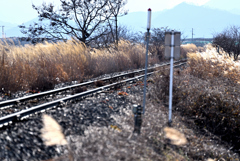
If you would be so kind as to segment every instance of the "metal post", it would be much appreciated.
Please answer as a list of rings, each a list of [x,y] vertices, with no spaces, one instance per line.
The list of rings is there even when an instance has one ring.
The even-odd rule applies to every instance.
[[[143,115],[145,113],[145,109],[146,99],[146,88],[147,78],[147,74],[148,60],[148,51],[149,37],[149,28],[147,31],[147,37],[146,52],[145,65],[145,69],[144,84],[144,90],[143,105]]]
[[[151,24],[151,10],[149,7],[148,11],[148,15],[147,28],[147,33],[146,38],[147,36],[146,52],[145,67],[144,85],[144,90],[143,94],[144,92],[143,101],[143,106],[139,105],[134,105],[133,110],[135,121],[134,127],[134,131],[132,132],[139,134],[140,134],[142,122],[142,116],[145,112],[146,96],[146,91],[147,75],[148,59],[148,47],[150,34],[149,32]]]
[[[173,80],[173,66],[174,50],[174,30],[172,30],[171,45],[171,52],[170,67],[170,79],[169,94],[169,123],[168,121],[169,125],[170,126],[171,126],[172,120],[172,96]]]
[[[148,15],[147,26],[147,37],[146,52],[145,65],[145,69],[144,84],[144,89],[143,104],[143,111],[142,111],[144,115],[145,111],[146,97],[146,91],[147,75],[148,59],[148,49],[150,33],[149,33],[151,25],[151,10],[149,7],[148,11]]]

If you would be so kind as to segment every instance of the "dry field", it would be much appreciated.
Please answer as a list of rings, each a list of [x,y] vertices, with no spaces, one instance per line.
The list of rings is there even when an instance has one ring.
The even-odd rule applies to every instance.
[[[52,43],[48,43],[33,45],[18,46],[10,45],[4,42],[0,43],[0,86],[5,92],[9,91],[14,92],[20,90],[29,90],[42,91],[54,88],[54,85],[58,83],[76,81],[80,82],[86,79],[108,73],[143,67],[145,62],[144,59],[145,48],[140,44],[131,44],[130,42],[122,40],[119,43],[119,51],[112,49],[114,48],[104,49],[95,49],[88,47],[81,43],[71,40],[65,42]],[[155,63],[157,62],[156,58],[150,58],[149,63]]]
[[[50,43],[46,42],[42,44],[33,45],[17,46],[8,44],[5,39],[5,42],[0,42],[0,89],[6,93],[20,91],[18,90],[25,91],[29,90],[38,92],[53,89],[56,84],[66,82],[76,81],[80,82],[84,80],[104,74],[139,68],[144,67],[146,50],[144,44],[134,44],[124,40],[119,41],[118,50],[115,50],[113,47],[101,49],[96,49],[89,47],[87,47],[82,43],[71,40],[66,42]],[[193,45],[185,45],[182,49],[182,57],[186,57],[186,53],[190,51],[196,51],[197,47]],[[151,65],[159,62],[157,56],[150,55],[149,58],[149,64]],[[12,44],[14,44],[12,40]]]

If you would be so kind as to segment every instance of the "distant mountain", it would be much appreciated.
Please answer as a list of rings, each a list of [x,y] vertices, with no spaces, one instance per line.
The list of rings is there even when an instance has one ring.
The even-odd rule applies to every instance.
[[[240,14],[240,1],[238,0],[211,0],[204,4],[204,6],[205,6],[213,8],[222,10],[226,10],[232,13],[236,14]]]
[[[1,25],[0,30],[0,36],[2,39],[2,26],[4,26],[4,31],[5,33],[4,34],[8,32],[6,31],[17,26],[17,24],[10,23],[8,22],[0,21],[0,27]]]
[[[15,25],[14,27],[10,28],[7,30],[6,29],[6,33],[7,37],[22,37],[25,35],[21,33],[21,30],[18,26],[20,25]],[[29,26],[29,25],[35,23],[33,22],[38,22],[38,17],[37,17],[33,19],[32,20],[25,23],[24,24],[24,25]]]
[[[11,28],[7,30],[6,31],[6,36],[9,37],[22,37],[25,35],[23,34],[22,34],[19,27],[17,26],[12,28]]]
[[[124,25],[130,27],[130,29],[132,29],[136,31],[144,31],[146,29],[147,21],[147,13],[145,12],[131,12],[124,16],[118,18],[118,21],[120,25]],[[152,19],[154,19],[163,11],[159,11],[157,12],[152,12]]]
[[[221,32],[222,30],[230,25],[240,25],[240,15],[233,14],[229,12],[221,10],[208,8],[203,6],[199,6],[191,5],[186,3],[182,3],[171,9],[160,12],[155,12],[152,18],[152,27],[164,27],[168,26],[169,28],[179,30],[183,32],[186,37],[192,37],[192,28],[193,30],[194,37],[199,37],[212,38],[214,33]],[[142,31],[146,31],[147,13],[142,14],[140,18],[137,14],[133,16],[133,12],[128,14],[119,21],[123,24],[127,24],[129,26],[133,26],[137,29],[141,29]]]
[[[203,5],[208,6],[214,8],[225,10],[231,10],[236,8],[240,9],[240,1],[238,0],[209,0],[208,2]]]
[[[190,5],[186,3],[182,3],[170,10],[168,10],[162,13],[156,18],[153,21],[156,23],[152,23],[156,26],[168,26],[171,28],[179,29],[184,32],[188,37],[192,34],[191,32],[193,27],[193,34],[195,34],[194,37],[204,37],[211,38],[215,32],[221,32],[222,30],[230,25],[239,25],[240,27],[240,15],[237,15],[229,13],[230,12],[220,10],[207,8],[203,6],[200,6]]]
[[[231,13],[240,15],[240,9],[233,9],[229,11],[231,12]]]
[[[240,15],[230,13],[230,12],[217,9],[210,8],[205,6],[198,6],[185,3],[182,3],[171,9],[157,12],[153,11],[152,16],[152,28],[155,27],[155,28],[164,27],[168,26],[169,28],[181,31],[185,37],[190,38],[192,37],[192,28],[193,30],[194,38],[200,37],[207,38],[212,38],[214,33],[220,32],[225,28],[231,25],[235,25],[240,26]],[[147,12],[131,12],[125,16],[119,17],[118,21],[120,25],[126,25],[131,29],[135,31],[141,31],[146,32],[147,16]],[[21,36],[20,28],[16,27],[6,31],[8,37],[13,36]],[[37,18],[24,24],[27,26],[30,24],[33,24],[33,22],[37,22]],[[221,0],[217,0],[220,2]],[[215,1],[211,0],[209,1]]]

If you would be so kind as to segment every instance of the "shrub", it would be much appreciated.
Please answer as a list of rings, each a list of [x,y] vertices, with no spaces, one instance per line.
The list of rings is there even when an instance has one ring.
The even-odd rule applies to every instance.
[[[222,78],[205,80],[190,75],[187,77],[181,77],[176,80],[181,81],[180,85],[176,88],[177,92],[173,93],[175,94],[174,98],[177,98],[178,103],[176,108],[181,111],[184,115],[194,119],[195,124],[203,128],[207,129],[215,134],[219,135],[225,140],[235,145],[235,148],[239,148],[239,133],[240,121],[239,117],[240,113],[240,109],[238,97],[238,91],[240,90],[240,86],[231,82],[226,78]]]
[[[159,72],[154,75],[154,82],[156,82],[155,84],[155,88],[153,88],[153,90],[154,92],[151,93],[155,93],[150,97],[155,97],[155,99],[157,102],[168,103],[169,95],[169,85],[170,79],[169,75],[170,71],[169,68],[161,68]],[[174,73],[173,84],[173,93],[175,93],[179,82],[176,81],[176,75],[178,75],[178,72],[176,72]],[[173,104],[177,103],[176,102],[174,98],[173,100]],[[172,96],[175,98],[176,95]]]
[[[240,47],[239,45],[240,41],[239,36],[240,38],[240,27],[238,26],[230,26],[230,27],[223,30],[222,32],[215,35],[213,41],[214,46],[217,47],[219,46],[225,50],[229,56],[233,56],[236,61],[240,52]]]

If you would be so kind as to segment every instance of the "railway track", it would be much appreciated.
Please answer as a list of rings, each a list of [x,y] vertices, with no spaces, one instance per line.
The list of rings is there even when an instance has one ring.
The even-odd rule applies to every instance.
[[[115,88],[124,84],[133,82],[140,79],[144,77],[144,75],[138,75],[145,71],[145,69],[139,69],[141,70],[136,70],[132,72],[124,73],[120,74],[110,77],[97,80],[90,81],[53,90],[35,94],[15,99],[0,102],[0,127],[2,127],[10,124],[13,122],[20,121],[29,116],[30,115],[40,112],[43,112],[48,109],[54,107],[63,106],[67,103],[74,100],[78,99],[82,99],[88,96],[90,96],[110,89]],[[148,68],[148,75],[153,74],[157,69],[161,67],[168,66],[170,64],[168,63],[163,64]],[[96,88],[92,86],[98,81],[110,82],[109,84]],[[86,87],[86,86],[91,87],[86,91],[82,90],[80,93],[76,92],[76,93],[72,92],[74,89]],[[186,60],[183,60],[174,62],[175,67],[185,64]],[[132,78],[125,79],[130,76]],[[113,83],[111,82],[116,81]],[[47,101],[52,100],[54,101]]]

